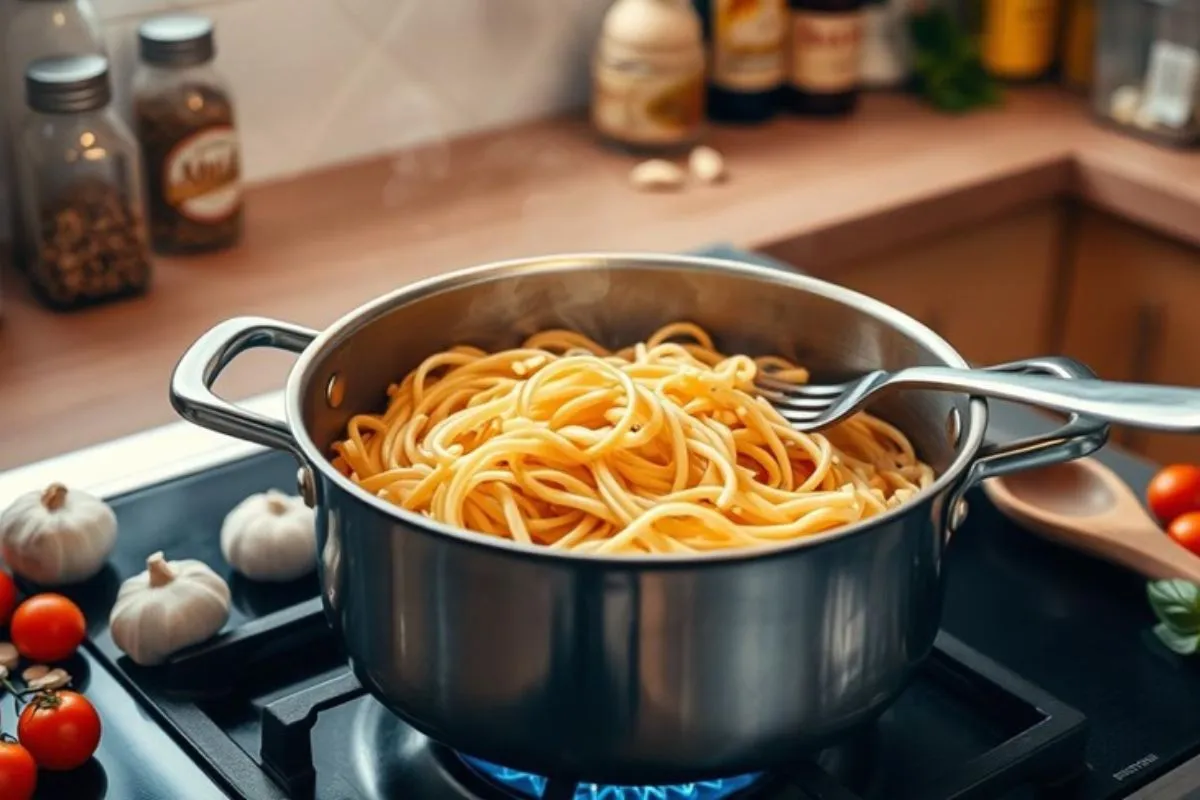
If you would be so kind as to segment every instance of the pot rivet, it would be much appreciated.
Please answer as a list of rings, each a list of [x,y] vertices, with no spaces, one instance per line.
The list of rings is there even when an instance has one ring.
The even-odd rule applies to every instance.
[[[962,428],[961,417],[957,408],[952,408],[948,416],[946,423],[946,427],[947,439],[950,445],[957,447],[961,440]]]
[[[345,390],[345,382],[339,374],[336,373],[330,376],[326,389],[326,398],[328,406],[333,409],[339,408],[344,400]]]
[[[967,517],[969,509],[968,502],[964,499],[960,499],[956,504],[950,520],[950,527],[952,531],[957,531],[965,521]]]
[[[307,466],[301,466],[297,472],[297,483],[299,495],[308,507],[312,508],[316,508],[315,490],[312,473]]]

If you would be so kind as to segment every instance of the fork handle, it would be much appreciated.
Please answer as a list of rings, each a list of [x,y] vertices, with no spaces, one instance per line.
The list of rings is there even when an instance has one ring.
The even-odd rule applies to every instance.
[[[1200,433],[1200,389],[1149,384],[1116,382],[1093,379],[1068,380],[1040,375],[937,367],[911,367],[891,374],[880,388],[929,388],[956,391],[976,396],[1013,401],[1054,410],[1077,413],[1109,422],[1150,430],[1183,433]]]

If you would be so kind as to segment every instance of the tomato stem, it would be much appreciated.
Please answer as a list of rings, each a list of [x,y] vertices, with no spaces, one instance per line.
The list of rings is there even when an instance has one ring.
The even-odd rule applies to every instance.
[[[40,709],[49,709],[58,707],[62,702],[61,698],[57,690],[36,690],[31,703]]]
[[[29,689],[18,689],[7,677],[0,680],[0,686],[14,696],[15,702],[18,710],[24,705],[31,701],[29,699],[32,695],[35,701],[42,695],[48,695],[52,696],[51,702],[42,701],[41,707],[51,707],[57,704],[57,699],[53,698],[54,692],[49,690]]]

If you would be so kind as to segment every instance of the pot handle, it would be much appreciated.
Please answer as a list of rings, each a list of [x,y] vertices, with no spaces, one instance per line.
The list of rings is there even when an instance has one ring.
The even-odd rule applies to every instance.
[[[294,324],[258,317],[238,317],[220,323],[201,336],[182,356],[173,373],[170,388],[171,404],[178,414],[189,422],[205,428],[274,449],[287,451],[303,459],[295,439],[287,423],[242,408],[218,396],[210,389],[223,370],[237,355],[251,348],[269,347],[300,353],[317,337],[317,332]]]
[[[1103,446],[1109,437],[1109,425],[1101,420],[1078,414],[1071,414],[1063,425],[1049,432],[1011,442],[983,446],[948,504],[950,530],[957,528],[966,512],[963,497],[968,490],[989,478],[1069,461],[1089,455]],[[1035,373],[1070,380],[1093,379],[1097,377],[1091,369],[1074,359],[1060,356],[1048,356],[1017,361],[986,368],[988,371]]]

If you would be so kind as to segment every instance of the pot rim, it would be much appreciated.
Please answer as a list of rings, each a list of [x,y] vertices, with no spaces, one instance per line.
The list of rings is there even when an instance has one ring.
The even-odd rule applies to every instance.
[[[396,307],[446,291],[500,280],[515,274],[586,271],[596,268],[635,270],[650,267],[682,270],[714,270],[806,292],[848,305],[891,326],[919,342],[951,367],[968,368],[969,364],[945,339],[909,315],[877,299],[814,277],[726,259],[655,253],[625,252],[592,252],[511,259],[454,271],[413,282],[358,306],[324,329],[298,357],[285,385],[285,414],[294,439],[308,463],[341,490],[380,513],[423,532],[448,537],[462,543],[502,550],[514,555],[560,561],[573,561],[624,566],[680,567],[774,557],[867,532],[898,519],[955,485],[976,457],[987,430],[987,403],[971,397],[960,437],[960,450],[946,470],[928,487],[903,504],[869,519],[773,547],[727,549],[691,554],[653,554],[635,555],[560,551],[455,527],[401,508],[367,492],[336,470],[303,426],[302,399],[326,353]]]

